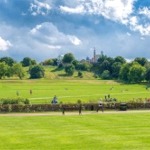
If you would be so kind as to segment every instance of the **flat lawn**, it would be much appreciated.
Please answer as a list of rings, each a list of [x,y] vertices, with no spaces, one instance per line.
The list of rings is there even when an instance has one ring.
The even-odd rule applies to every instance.
[[[150,113],[146,112],[142,113],[120,113],[110,114],[103,112],[105,113],[82,115],[69,115],[61,116],[63,115],[51,116],[0,116],[0,149],[3,150],[64,150],[68,150],[73,149],[80,150],[126,150],[149,150],[150,146],[150,132],[149,128],[150,122]]]
[[[66,102],[71,102],[69,103],[75,102],[79,99],[83,102],[90,102],[88,101],[96,102],[101,99],[104,99],[105,95],[111,94],[109,95],[113,98],[117,98],[119,102],[120,101],[126,101],[135,99],[140,98],[144,99],[146,98],[150,98],[150,90],[146,88],[146,84],[122,84],[109,80],[111,81],[95,80],[65,80],[60,79],[56,80],[1,80],[0,83],[0,98],[9,97],[9,98],[16,97],[17,97],[16,93],[18,90],[19,94],[19,97],[29,98],[32,103],[49,103],[55,94],[58,98],[59,102],[61,101],[65,103]],[[31,88],[33,92],[31,96],[29,92]]]

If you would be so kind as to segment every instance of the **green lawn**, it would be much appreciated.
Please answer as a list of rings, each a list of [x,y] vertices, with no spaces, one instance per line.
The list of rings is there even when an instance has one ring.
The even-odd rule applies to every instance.
[[[150,146],[150,132],[149,128],[150,122],[150,113],[123,113],[115,114],[101,113],[97,114],[80,115],[52,116],[4,116],[0,116],[0,149],[3,150],[72,150],[70,149],[77,150],[113,150],[149,150]]]
[[[122,84],[109,80],[111,81],[95,80],[68,80],[63,79],[55,80],[44,80],[40,79],[42,80],[0,80],[0,98],[9,97],[9,98],[16,97],[17,97],[16,92],[17,91],[19,91],[19,95],[20,97],[29,98],[32,103],[49,103],[54,95],[57,95],[59,102],[61,101],[65,103],[66,102],[71,102],[69,103],[76,102],[79,98],[83,102],[95,101],[96,102],[100,99],[104,99],[105,95],[111,94],[109,95],[113,98],[117,98],[119,102],[120,101],[126,101],[135,99],[140,98],[144,99],[146,98],[150,98],[150,91],[146,89],[146,85],[142,84]],[[29,90],[32,89],[33,93],[31,96]]]

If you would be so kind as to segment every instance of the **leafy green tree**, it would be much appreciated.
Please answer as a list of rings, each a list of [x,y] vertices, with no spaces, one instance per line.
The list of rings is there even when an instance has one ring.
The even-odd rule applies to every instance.
[[[13,58],[9,57],[2,57],[1,59],[0,57],[0,62],[4,62],[9,66],[14,66],[12,65],[16,62]]]
[[[130,68],[128,76],[129,82],[134,83],[138,83],[142,81],[142,79],[143,81],[145,76],[146,70],[146,68],[142,66],[138,63],[133,63],[131,67]]]
[[[7,67],[7,71],[5,75],[5,76],[9,77],[13,76],[14,72],[13,74],[13,67],[9,66]]]
[[[72,63],[75,67],[75,69],[78,69],[78,66],[80,62],[77,60],[73,60]]]
[[[90,71],[91,67],[92,67],[90,63],[85,61],[83,62],[81,62],[76,65],[76,69],[79,70],[86,71]]]
[[[104,72],[102,71],[108,70],[110,73],[111,68],[111,64],[108,60],[104,60],[100,65],[99,70],[100,74]]]
[[[26,67],[31,65],[35,65],[36,63],[36,61],[28,57],[27,57],[23,58],[23,60],[21,62],[23,67]]]
[[[29,70],[30,77],[31,79],[42,78],[44,77],[44,72],[45,74],[44,68],[40,65],[34,65],[36,66],[31,66]]]
[[[65,71],[68,76],[72,76],[74,73],[75,69],[74,65],[70,64],[65,66]]]
[[[130,69],[131,63],[126,63],[122,65],[119,73],[119,78],[124,81],[126,82],[130,81],[128,80],[128,76]]]
[[[119,77],[119,73],[122,65],[120,62],[114,62],[112,65],[112,77],[116,79]]]
[[[43,62],[41,63],[46,66],[46,65],[57,66],[57,59],[48,59]]]
[[[101,75],[101,78],[106,80],[111,78],[109,70],[104,70]]]
[[[68,64],[72,63],[75,59],[74,55],[72,53],[69,53],[65,54],[62,60],[62,61],[64,64]]]
[[[78,71],[78,77],[82,78],[83,77],[83,73],[80,71]]]
[[[24,69],[20,63],[15,63],[15,65],[14,63],[12,68],[13,70],[13,74],[16,75],[21,79],[25,76],[25,72]]]
[[[146,69],[145,79],[149,82],[150,82],[150,67]]]
[[[134,62],[138,62],[141,66],[144,66],[147,62],[148,64],[148,60],[146,58],[142,57],[143,58],[138,57],[134,59]]]
[[[118,62],[122,64],[126,63],[126,60],[121,56],[117,56],[116,58],[115,56],[114,62]]]
[[[0,62],[0,79],[1,79],[6,76],[6,75],[8,71],[8,65],[4,62]]]

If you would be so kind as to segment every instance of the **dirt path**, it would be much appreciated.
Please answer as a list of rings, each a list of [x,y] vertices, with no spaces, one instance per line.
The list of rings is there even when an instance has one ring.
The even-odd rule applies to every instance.
[[[42,112],[38,113],[1,113],[0,116],[5,116],[12,117],[10,116],[14,117],[17,116],[15,117],[24,116],[63,116],[61,112]],[[131,111],[105,111],[103,112],[99,111],[98,113],[94,111],[83,111],[82,114],[83,115],[98,114],[96,115],[103,114],[129,114],[133,113],[131,114],[136,113],[150,113],[150,110],[131,110],[133,111],[129,110]],[[76,116],[80,114],[77,112],[65,112],[65,116]]]

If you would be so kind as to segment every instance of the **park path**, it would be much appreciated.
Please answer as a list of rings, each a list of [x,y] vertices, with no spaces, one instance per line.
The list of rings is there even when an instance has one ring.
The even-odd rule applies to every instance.
[[[1,116],[5,116],[12,117],[10,116],[14,117],[29,116],[75,116],[79,115],[78,111],[74,111],[76,112],[65,112],[65,115],[61,115],[63,114],[60,112],[47,112],[31,113],[0,113],[0,118]],[[95,111],[82,111],[82,115],[86,115],[97,114],[97,115],[104,114],[126,114],[141,113],[150,113],[150,110],[130,110],[126,111],[105,111],[103,112],[99,111],[98,113]]]

